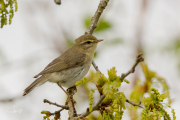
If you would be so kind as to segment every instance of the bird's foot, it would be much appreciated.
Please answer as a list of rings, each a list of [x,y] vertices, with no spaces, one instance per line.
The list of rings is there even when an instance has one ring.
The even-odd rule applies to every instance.
[[[74,87],[71,87],[66,90],[67,92],[68,98],[66,102],[66,104],[70,101],[72,101],[75,105],[76,103],[77,102],[73,99],[73,95],[76,93],[74,92],[77,92],[76,86],[72,86]]]

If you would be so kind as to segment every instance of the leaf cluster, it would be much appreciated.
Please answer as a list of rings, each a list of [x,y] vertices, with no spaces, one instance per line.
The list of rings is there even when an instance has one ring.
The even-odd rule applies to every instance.
[[[155,86],[164,88],[163,89],[163,92],[165,92],[169,91],[169,88],[164,78],[163,78],[156,74],[158,73],[155,72],[150,70],[147,65],[143,62],[142,61],[141,65],[145,79],[143,83],[142,80],[139,79],[134,86],[134,87],[130,96],[130,100],[134,102],[140,102],[143,97],[145,93],[149,93],[151,88],[151,87]],[[169,103],[171,102],[169,98],[168,101],[169,99]]]
[[[144,103],[145,108],[142,112],[142,120],[153,120],[151,119],[157,120],[161,118],[164,118],[164,120],[171,120],[170,116],[169,115],[165,110],[162,101],[163,103],[163,100],[169,96],[169,92],[165,92],[164,94],[160,94],[157,89],[153,88],[151,88],[150,97],[144,97],[142,100],[143,105]],[[175,112],[171,112],[173,113],[173,119],[175,119]],[[169,107],[171,106],[169,105],[168,105]]]
[[[7,15],[9,18],[9,24],[11,24],[12,19],[14,15],[14,12],[18,11],[17,10],[17,0],[8,0],[6,3],[4,0],[0,0],[0,14],[1,28],[5,25],[7,25],[7,18],[8,20]]]
[[[117,120],[121,119],[124,112],[125,106],[126,98],[123,92],[119,92],[118,89],[121,85],[121,83],[120,76],[117,76],[117,72],[115,69],[115,67],[111,68],[113,69],[108,70],[108,78],[107,78],[102,74],[98,73],[100,72],[92,73],[90,78],[86,78],[86,77],[77,82],[76,81],[76,85],[81,85],[79,84],[85,83],[89,81],[93,82],[96,86],[99,93],[105,95],[106,97],[103,102],[102,105],[102,110],[101,112],[103,120],[107,120],[105,119],[112,120]],[[90,108],[89,106],[91,112],[92,109],[92,102],[93,104],[92,97],[92,93],[94,92],[90,92],[90,104],[89,102]]]
[[[166,98],[168,99],[168,104],[172,103],[171,102],[169,95],[169,88],[164,78],[160,77],[156,72],[150,70],[146,64],[145,63],[141,63],[141,65],[145,79],[143,81],[139,79],[134,86],[134,87],[130,96],[130,100],[137,103],[140,102],[142,102],[145,107],[141,114],[141,119],[150,120],[159,119],[162,117],[166,117],[163,119],[168,118],[166,119],[170,120],[169,114],[167,113],[163,107],[162,101]],[[132,107],[134,106],[130,106],[129,108],[131,117],[136,118],[140,117],[138,111],[137,112],[137,107],[133,108]],[[163,88],[163,94],[160,94],[158,90],[152,87]],[[145,94],[151,96],[149,97],[144,97]],[[175,117],[175,113],[174,115],[173,119]],[[168,105],[169,107],[171,106],[169,105]]]

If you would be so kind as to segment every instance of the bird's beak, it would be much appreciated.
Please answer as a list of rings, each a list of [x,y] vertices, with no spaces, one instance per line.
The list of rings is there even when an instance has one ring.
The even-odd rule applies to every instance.
[[[103,39],[99,39],[97,40],[93,41],[96,43],[103,41]]]

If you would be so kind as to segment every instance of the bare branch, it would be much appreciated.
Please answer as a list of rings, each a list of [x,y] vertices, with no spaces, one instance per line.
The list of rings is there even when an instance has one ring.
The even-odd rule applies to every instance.
[[[94,16],[92,17],[91,22],[91,23],[87,32],[88,34],[92,34],[94,30],[97,26],[97,23],[103,11],[106,7],[109,1],[110,0],[101,0],[97,9]]]
[[[96,71],[100,72],[102,74],[98,67],[95,63],[93,59],[92,64]]]
[[[54,112],[55,113],[49,113],[52,115],[58,114],[59,113],[63,110],[65,109],[63,108],[59,110]]]
[[[52,113],[48,111],[42,111],[41,114],[45,114],[47,116],[43,116],[48,118],[53,115],[54,115],[54,118],[55,120],[60,119],[60,112],[64,110],[64,108],[63,108],[59,110],[54,112],[55,113]]]
[[[145,60],[144,59],[142,56],[142,53],[140,54],[136,57],[136,60],[134,64],[130,70],[126,73],[123,73],[121,76],[121,81],[123,81],[125,77],[127,77],[130,73],[134,73],[135,69],[135,68],[138,64],[139,63]]]
[[[144,109],[145,108],[142,104],[141,106],[141,102],[139,103],[135,103],[127,99],[126,98],[126,102],[129,103],[134,106],[137,106]]]
[[[70,108],[66,105],[60,105],[56,103],[50,102],[49,100],[45,99],[42,101],[45,103],[49,103],[50,105],[54,105],[58,107],[60,107],[67,110]]]

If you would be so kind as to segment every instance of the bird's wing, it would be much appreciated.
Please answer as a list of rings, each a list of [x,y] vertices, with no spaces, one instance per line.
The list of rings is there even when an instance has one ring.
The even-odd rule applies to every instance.
[[[45,69],[37,75],[33,77],[37,78],[40,75],[46,74],[50,73],[57,72],[67,69],[78,66],[84,63],[84,62],[86,58],[86,54],[82,53],[81,52],[80,54],[77,50],[72,48],[71,50],[71,48],[68,50],[59,57],[55,59],[45,67]],[[76,54],[77,52],[79,53],[77,54]]]

